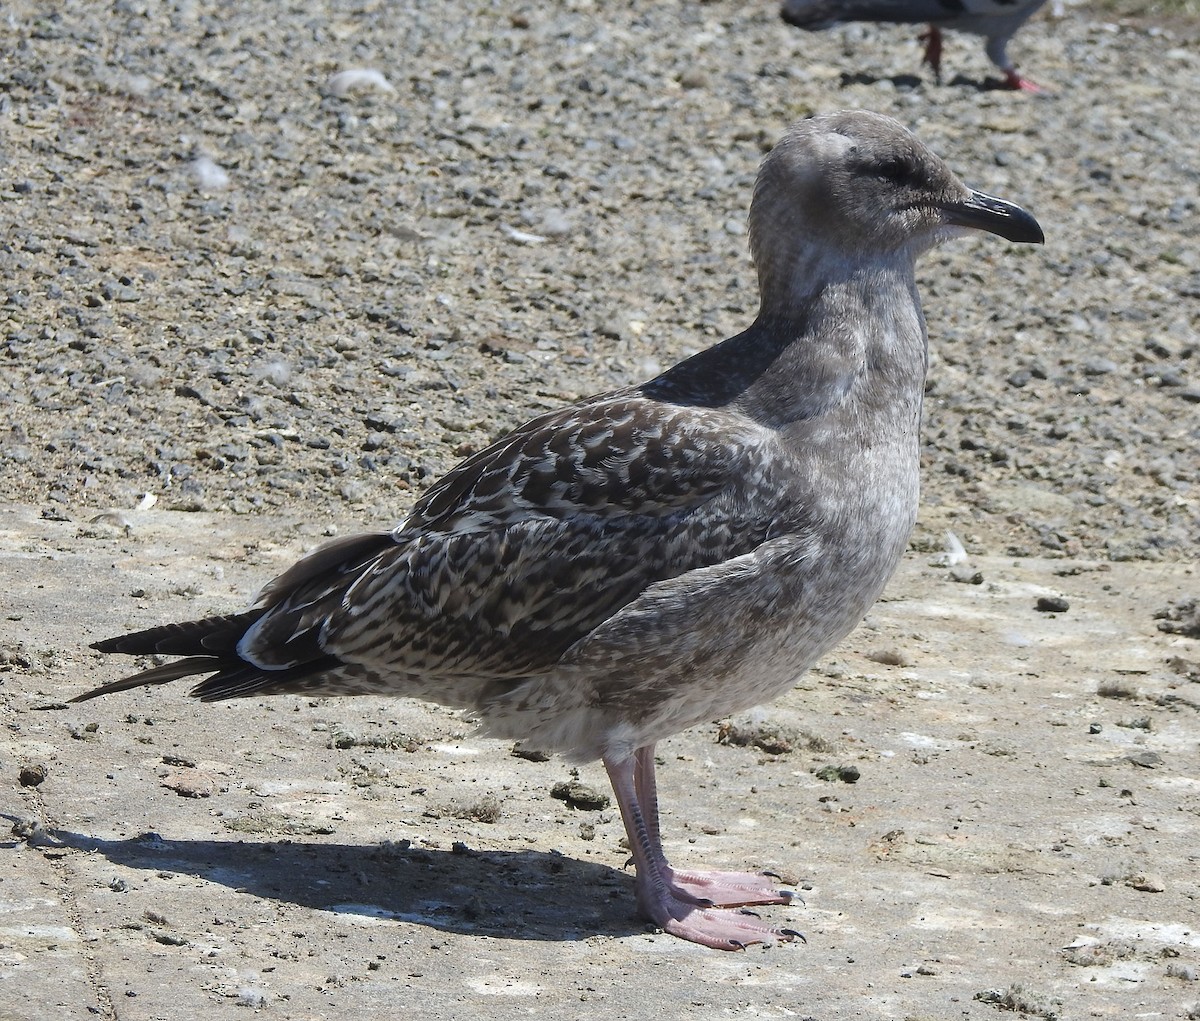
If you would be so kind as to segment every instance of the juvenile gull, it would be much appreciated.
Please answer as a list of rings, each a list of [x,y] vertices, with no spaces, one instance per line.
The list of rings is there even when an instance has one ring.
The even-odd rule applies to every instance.
[[[613,785],[634,856],[638,908],[646,918],[679,937],[726,950],[798,935],[725,908],[789,901],[767,875],[674,869],[661,847],[655,777],[654,742],[694,725],[747,709],[781,693],[860,621],[897,565],[915,518],[918,498],[918,431],[927,360],[925,327],[913,276],[916,256],[947,238],[981,229],[1020,243],[1044,240],[1034,217],[1011,203],[972,191],[895,120],[868,112],[842,112],[802,121],[766,157],[753,192],[749,234],[761,290],[760,313],[748,329],[638,386],[596,396],[537,418],[460,464],[423,495],[406,519],[391,531],[343,537],[311,553],[270,583],[248,612],[159,627],[94,644],[98,651],[185,657],[92,690],[76,699],[207,673],[191,693],[205,701],[291,692],[307,695],[393,694],[462,707],[479,719],[484,733],[563,753],[576,761],[602,758]]]
[[[1041,88],[1019,74],[1007,53],[1007,44],[1020,26],[1043,5],[1046,0],[784,0],[780,11],[783,20],[797,27],[808,30],[821,30],[843,22],[860,21],[907,24],[928,23],[928,30],[920,37],[926,44],[923,60],[930,65],[939,81],[942,49],[942,27],[984,36],[987,56],[1001,71],[1008,86],[1013,89],[1036,92]]]

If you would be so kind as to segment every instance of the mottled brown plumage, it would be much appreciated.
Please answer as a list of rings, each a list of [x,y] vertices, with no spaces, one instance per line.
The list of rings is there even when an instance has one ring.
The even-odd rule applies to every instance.
[[[712,906],[787,902],[767,877],[676,871],[667,864],[658,835],[653,743],[686,727],[751,707],[780,693],[861,619],[900,559],[916,513],[919,421],[926,365],[925,332],[912,271],[917,255],[950,235],[980,228],[1017,241],[1041,241],[1036,221],[1013,205],[971,191],[897,122],[852,111],[800,122],[767,158],[754,191],[749,230],[763,297],[759,316],[747,330],[642,384],[543,415],[460,464],[429,490],[394,531],[344,538],[309,555],[266,588],[254,608],[243,614],[160,628],[95,644],[101,651],[188,657],[91,691],[80,698],[207,673],[192,693],[207,700],[278,693],[402,695],[468,709],[488,732],[583,759],[603,757],[616,791],[637,864],[638,903],[645,916],[679,936],[724,949],[794,934]]]

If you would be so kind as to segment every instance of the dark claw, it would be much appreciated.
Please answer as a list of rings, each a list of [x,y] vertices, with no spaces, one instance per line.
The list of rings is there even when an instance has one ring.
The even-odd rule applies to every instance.
[[[623,868],[627,869],[631,866],[635,865],[635,859],[631,856],[624,862]]]
[[[782,881],[782,877],[778,874],[772,871],[767,870],[763,870],[760,875],[770,878]]]
[[[803,943],[807,943],[806,937],[801,932],[788,928],[778,930],[780,935],[790,938],[799,938]]]
[[[736,950],[745,950],[747,945],[735,939],[731,939],[729,942],[732,948]]]
[[[787,898],[789,902],[797,896],[795,892],[790,890],[778,890],[777,893],[779,896]]]
[[[739,908],[739,913],[745,915],[750,916],[756,918],[761,918],[760,914],[745,907]]]

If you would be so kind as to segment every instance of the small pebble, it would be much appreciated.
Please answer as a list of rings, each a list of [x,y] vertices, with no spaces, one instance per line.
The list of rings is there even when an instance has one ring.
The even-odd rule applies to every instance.
[[[1139,750],[1128,754],[1125,759],[1135,765],[1151,769],[1156,768],[1162,765],[1164,761],[1162,756],[1156,752],[1148,750]]]
[[[861,776],[860,770],[852,765],[837,766],[833,765],[826,765],[814,771],[816,778],[827,782],[840,781],[851,784],[857,782]]]
[[[41,763],[22,764],[19,774],[19,784],[24,787],[37,787],[47,778],[49,770],[47,766]]]
[[[984,582],[984,577],[981,571],[968,567],[958,566],[950,569],[949,576],[952,581],[962,584],[980,585]]]
[[[1043,596],[1038,598],[1034,608],[1039,612],[1052,613],[1057,613],[1066,612],[1069,608],[1069,602],[1064,598],[1060,596]]]
[[[1134,876],[1128,880],[1126,885],[1141,892],[1160,893],[1165,891],[1165,885],[1162,878],[1158,874],[1147,873]]]
[[[248,1007],[257,1010],[261,1010],[267,1006],[267,997],[266,993],[257,989],[249,988],[244,988],[239,990],[236,1002],[238,1006]]]
[[[217,163],[207,156],[199,156],[189,164],[189,171],[198,190],[211,192],[223,190],[229,186],[230,182],[229,175]]]
[[[330,94],[338,98],[344,98],[355,92],[364,92],[375,91],[392,94],[395,90],[382,72],[372,68],[352,68],[340,72],[330,77],[327,83],[327,89]]]
[[[535,762],[545,762],[551,759],[551,753],[543,750],[531,747],[525,747],[522,742],[516,742],[511,750],[510,754],[515,757]]]
[[[570,233],[573,227],[572,222],[562,210],[547,210],[542,216],[541,221],[538,227],[541,234],[550,237],[561,237]]]
[[[550,792],[552,797],[565,801],[571,808],[590,811],[597,811],[608,807],[611,803],[608,795],[578,781],[564,781],[554,785]]]

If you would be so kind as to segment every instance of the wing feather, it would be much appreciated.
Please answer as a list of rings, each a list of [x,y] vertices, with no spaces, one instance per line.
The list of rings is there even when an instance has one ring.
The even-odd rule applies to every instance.
[[[664,405],[635,391],[621,391],[539,417],[454,468],[424,495],[397,531],[398,535],[490,529],[532,516],[564,517],[586,512],[603,518],[637,515],[658,518],[684,511],[704,502],[722,490],[750,444],[760,440],[763,432],[745,420],[723,411]]]
[[[404,675],[516,677],[549,669],[567,649],[653,583],[742,554],[764,539],[781,509],[761,497],[780,488],[769,483],[770,469],[749,453],[762,445],[759,428],[724,411],[668,406],[625,391],[544,416],[460,465],[429,491],[391,536],[342,540],[343,562],[321,550],[267,588],[267,612],[250,627],[238,648],[241,655],[259,666],[282,670],[319,655]]]

